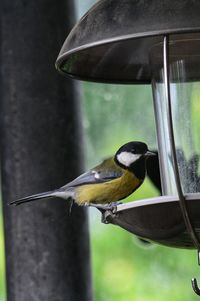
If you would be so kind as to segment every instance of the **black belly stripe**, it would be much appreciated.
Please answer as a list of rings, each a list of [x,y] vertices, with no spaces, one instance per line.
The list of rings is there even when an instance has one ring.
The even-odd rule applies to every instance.
[[[128,168],[138,179],[143,181],[145,177],[145,169],[146,169],[145,165],[145,161],[146,161],[144,157],[141,157],[140,159],[135,162]],[[138,189],[138,186],[137,187]]]

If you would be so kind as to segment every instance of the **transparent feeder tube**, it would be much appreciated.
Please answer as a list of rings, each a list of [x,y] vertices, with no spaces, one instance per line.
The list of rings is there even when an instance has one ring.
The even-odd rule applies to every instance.
[[[200,46],[199,34],[193,39],[188,39],[188,35],[177,36],[171,37],[169,46],[170,50],[169,55],[169,85],[171,104],[173,128],[177,163],[182,190],[184,194],[200,192],[199,162],[200,160],[200,82],[197,77],[195,69],[200,70]],[[173,167],[172,152],[169,129],[170,128],[169,121],[167,117],[168,107],[168,102],[165,91],[165,82],[164,77],[162,44],[155,46],[151,52],[151,59],[153,78],[152,84],[154,97],[154,101],[158,134],[158,140],[160,152],[161,177],[163,194],[168,195],[177,195],[177,186],[175,180]],[[194,49],[195,42],[195,55],[191,55]]]

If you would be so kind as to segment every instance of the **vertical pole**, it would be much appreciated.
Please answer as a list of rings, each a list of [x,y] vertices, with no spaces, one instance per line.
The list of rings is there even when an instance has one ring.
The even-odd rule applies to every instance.
[[[62,78],[55,70],[54,63],[64,40],[74,20],[73,15],[73,1],[67,0],[14,0],[10,1],[2,0],[1,76],[0,80],[1,88],[0,118],[1,122],[1,165],[6,251],[7,291],[8,301],[46,301],[91,301],[89,243],[87,217],[86,211],[82,208],[74,207],[70,215],[67,201],[57,199],[45,200],[16,207],[7,206],[8,202],[30,194],[53,189],[61,186],[78,175],[81,171],[82,154],[81,143],[79,92],[78,86],[73,82]]]

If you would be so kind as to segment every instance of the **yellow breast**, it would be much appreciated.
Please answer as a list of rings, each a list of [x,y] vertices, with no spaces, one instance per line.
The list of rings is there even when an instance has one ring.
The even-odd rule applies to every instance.
[[[79,187],[77,187],[76,192],[76,202],[81,205],[81,204],[88,203],[105,203],[116,202],[128,196],[129,195],[137,188],[141,185],[143,181],[135,177],[132,173],[127,170],[126,169],[121,177],[114,180],[103,183],[83,185]]]

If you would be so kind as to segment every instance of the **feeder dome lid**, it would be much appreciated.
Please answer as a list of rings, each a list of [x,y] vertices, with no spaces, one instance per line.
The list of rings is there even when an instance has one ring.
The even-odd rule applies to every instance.
[[[77,79],[101,82],[122,83],[151,83],[151,78],[149,64],[149,53],[152,47],[162,41],[162,35],[167,34],[176,34],[194,32],[200,32],[200,20],[199,16],[200,8],[200,0],[169,0],[165,1],[155,0],[100,0],[86,13],[74,27],[64,43],[56,62],[57,69],[63,74]]]

